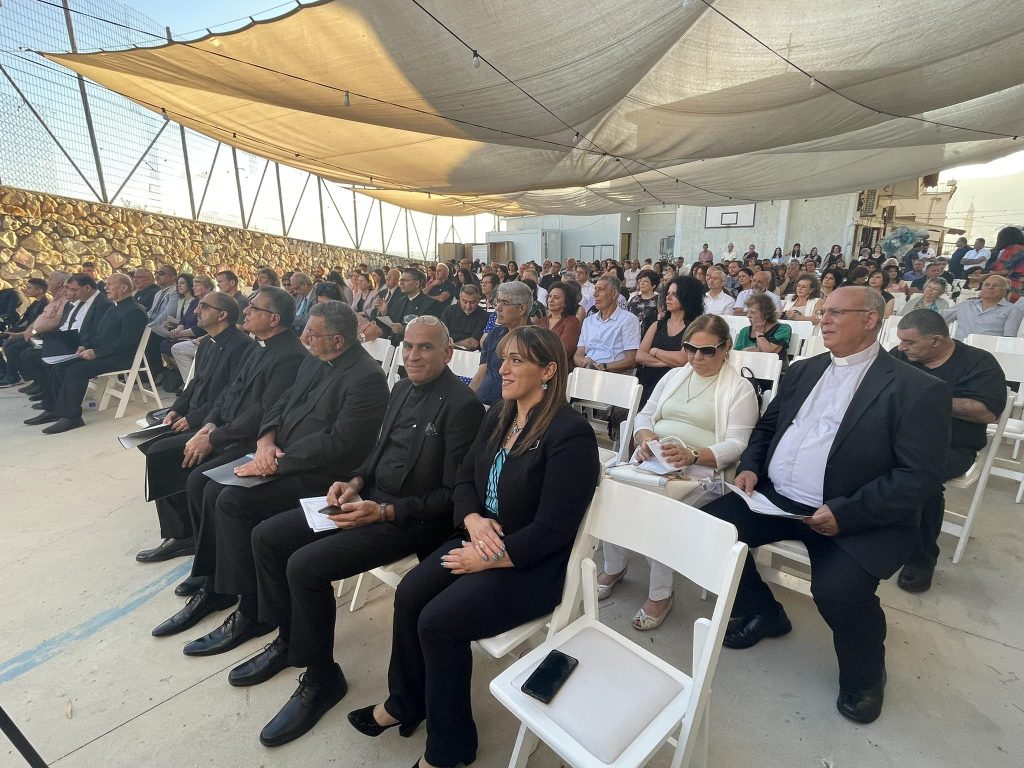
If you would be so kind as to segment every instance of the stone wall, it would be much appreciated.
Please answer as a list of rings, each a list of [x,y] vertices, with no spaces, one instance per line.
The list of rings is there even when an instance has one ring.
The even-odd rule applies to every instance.
[[[362,262],[374,267],[389,261],[383,254],[311,242],[131,209],[60,197],[0,186],[0,289],[30,277],[47,277],[55,268],[77,273],[83,261],[94,261],[101,278],[116,270],[130,270],[140,266],[155,270],[159,263],[170,263],[180,271],[211,275],[223,268],[233,269],[245,283],[252,280],[258,267],[270,266],[280,274],[295,270],[315,273],[317,268],[350,267]]]

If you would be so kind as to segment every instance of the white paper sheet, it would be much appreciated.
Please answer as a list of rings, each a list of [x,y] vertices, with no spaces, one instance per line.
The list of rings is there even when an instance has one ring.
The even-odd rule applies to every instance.
[[[44,357],[41,358],[42,362],[49,365],[55,365],[67,361],[79,358],[77,354],[68,354],[66,355],[60,355]]]
[[[170,425],[159,424],[152,426],[148,426],[144,429],[128,433],[117,438],[123,448],[129,449],[140,445],[162,435],[170,432]]]
[[[338,529],[336,524],[326,515],[319,512],[319,510],[327,506],[327,499],[325,495],[324,497],[312,497],[300,499],[300,505],[305,515],[308,526],[315,532],[330,531]],[[357,496],[353,501],[361,501],[361,497]]]
[[[804,519],[808,516],[791,513],[782,510],[761,493],[755,491],[749,496],[743,491],[733,484],[725,483],[725,487],[737,494],[747,505],[751,510],[759,514],[797,519]]]

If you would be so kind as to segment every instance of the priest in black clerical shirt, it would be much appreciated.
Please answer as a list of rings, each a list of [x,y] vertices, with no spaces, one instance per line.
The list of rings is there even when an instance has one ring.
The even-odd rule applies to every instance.
[[[207,655],[223,652],[272,629],[256,621],[256,578],[250,541],[252,529],[262,521],[293,507],[300,498],[323,494],[326,487],[338,477],[350,478],[371,451],[382,422],[388,398],[385,376],[378,363],[359,345],[356,316],[350,305],[330,300],[313,306],[302,337],[312,353],[300,366],[294,383],[269,410],[262,421],[254,459],[234,470],[236,476],[265,480],[254,488],[208,482],[203,489],[192,577],[205,577],[205,583],[182,610],[153,630],[157,637],[185,630],[212,611],[230,607],[240,594],[241,603],[219,628],[184,647],[185,655]]]

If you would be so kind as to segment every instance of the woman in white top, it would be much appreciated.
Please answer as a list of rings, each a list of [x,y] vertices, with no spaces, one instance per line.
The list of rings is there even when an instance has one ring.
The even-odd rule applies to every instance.
[[[687,362],[683,367],[670,370],[657,384],[649,400],[636,417],[634,437],[642,460],[652,456],[648,442],[672,436],[681,440],[685,447],[674,444],[661,444],[662,453],[666,460],[681,469],[694,464],[721,472],[737,464],[759,416],[757,400],[752,385],[726,361],[732,347],[729,326],[721,316],[705,314],[692,321],[684,333],[683,349]],[[650,580],[647,600],[633,619],[634,629],[645,631],[659,627],[672,607],[672,570],[660,563],[650,560]],[[607,598],[626,573],[625,550],[605,542],[603,546],[605,563],[598,580],[598,599]]]
[[[815,310],[820,301],[821,291],[821,284],[814,275],[803,274],[794,282],[794,293],[786,298],[782,308],[781,316],[788,320],[806,320],[818,324],[818,320],[815,316]]]

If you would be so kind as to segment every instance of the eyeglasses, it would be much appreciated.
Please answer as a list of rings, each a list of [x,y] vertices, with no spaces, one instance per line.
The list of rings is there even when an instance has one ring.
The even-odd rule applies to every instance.
[[[850,313],[862,313],[877,312],[877,310],[871,309],[848,309],[831,308],[827,309],[822,309],[818,310],[814,313],[816,318],[820,320],[828,317],[834,320],[838,320],[844,315]]]
[[[247,309],[255,310],[263,312],[270,314],[279,314],[270,309],[265,309],[254,304],[255,303],[251,303],[247,305]]]
[[[687,342],[682,343],[683,350],[689,355],[695,355],[698,353],[705,357],[710,357],[715,356],[720,348],[728,342],[723,341],[713,346],[702,346],[698,347]]]
[[[504,299],[499,299],[495,302],[497,306],[507,307],[512,306],[524,306],[516,302],[512,302],[508,300]]]
[[[307,331],[304,335],[310,338],[325,338],[332,337],[343,336],[343,334],[337,333],[323,334],[319,334],[311,333]]]
[[[202,301],[201,300],[198,304],[197,308],[203,308],[208,309],[214,311],[225,311],[220,308]],[[258,306],[254,308],[259,309]]]

